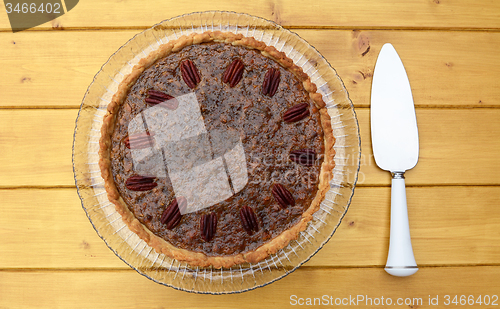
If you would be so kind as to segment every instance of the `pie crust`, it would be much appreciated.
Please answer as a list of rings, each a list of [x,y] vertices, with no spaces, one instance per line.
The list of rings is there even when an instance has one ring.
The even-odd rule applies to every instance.
[[[328,190],[334,166],[333,158],[335,154],[333,147],[335,140],[332,132],[330,118],[321,95],[317,91],[316,85],[311,81],[306,73],[282,52],[253,38],[234,33],[214,31],[208,31],[203,33],[184,36],[162,45],[134,66],[131,73],[124,78],[108,106],[106,115],[104,116],[100,142],[99,163],[109,200],[115,205],[117,211],[129,228],[157,252],[190,265],[204,267],[226,268],[245,263],[256,263],[281,250],[292,240],[297,239],[299,233],[305,230],[313,215],[319,208]],[[164,239],[156,235],[140,222],[130,210],[117,188],[112,171],[111,153],[112,149],[111,137],[115,128],[117,115],[130,90],[144,71],[159,60],[188,46],[212,42],[220,42],[240,46],[258,51],[264,56],[273,60],[287,70],[294,74],[316,106],[324,136],[324,152],[317,184],[318,190],[310,205],[302,214],[298,222],[280,234],[253,250],[227,255],[216,256],[177,247]]]

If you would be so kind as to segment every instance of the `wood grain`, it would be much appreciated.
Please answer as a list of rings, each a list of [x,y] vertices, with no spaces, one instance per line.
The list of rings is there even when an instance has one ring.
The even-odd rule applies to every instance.
[[[500,159],[497,155],[500,151],[500,141],[497,137],[500,132],[500,123],[496,120],[499,115],[500,109],[416,109],[420,145],[419,160],[415,168],[406,172],[406,185],[471,185],[500,184]],[[358,185],[390,185],[390,174],[379,169],[375,163],[371,147],[368,109],[357,109],[357,114],[360,125],[361,139],[361,166]]]
[[[0,190],[0,265],[0,269],[129,269],[126,265],[107,248],[103,240],[99,238],[84,213],[75,189],[48,189],[44,190],[18,189],[14,190]],[[407,190],[410,223],[416,260],[420,266],[481,265],[497,265],[500,260],[500,247],[492,244],[500,243],[500,208],[490,206],[500,204],[500,187],[469,187],[412,187]],[[385,187],[357,188],[349,210],[338,230],[324,248],[308,262],[305,266],[363,267],[370,266],[383,267],[387,256],[389,228],[390,189]]]
[[[410,79],[415,103],[419,107],[500,107],[500,100],[497,73],[500,69],[500,58],[495,55],[500,48],[500,33],[496,32],[418,31],[340,30],[295,30],[298,34],[319,50],[336,70],[344,82],[355,107],[368,107],[369,103],[372,75],[376,59],[382,45],[387,42],[392,42],[402,58]],[[101,67],[117,49],[140,31],[52,31],[41,32],[0,33],[0,49],[3,57],[0,57],[0,92],[2,96],[0,108],[37,107],[78,108],[88,87]]]
[[[0,190],[0,236],[1,240],[0,245],[0,268],[47,268],[56,269],[81,268],[85,269],[94,268],[120,268],[127,269],[128,267],[108,249],[104,242],[95,231],[86,216],[75,189],[37,190],[23,189],[19,190]]]
[[[500,4],[493,0],[483,0],[471,2],[466,0],[447,1],[443,0],[428,0],[424,1],[412,0],[400,0],[396,1],[386,0],[375,1],[365,0],[360,1],[318,0],[313,2],[301,1],[279,1],[261,0],[249,2],[244,2],[225,0],[214,0],[209,2],[167,1],[153,0],[144,5],[143,1],[135,0],[125,2],[109,0],[99,1],[95,0],[90,1],[80,1],[74,9],[57,19],[38,26],[37,30],[57,29],[120,28],[139,28],[148,27],[163,20],[195,11],[217,10],[243,12],[275,21],[286,27],[333,27],[382,28],[386,29],[407,28],[448,29],[452,28],[465,29],[495,29],[500,27]],[[0,30],[10,30],[9,19],[5,18],[0,21]]]
[[[315,297],[317,307],[342,307],[342,304],[335,306],[335,300],[346,303],[348,308],[441,308],[445,307],[446,295],[451,295],[450,302],[454,295],[474,296],[475,301],[479,295],[499,295],[499,285],[500,267],[461,267],[423,268],[411,277],[403,278],[393,277],[387,274],[380,268],[355,268],[341,269],[319,268],[315,269],[303,268],[266,287],[239,294],[217,296],[194,294],[176,290],[153,282],[132,271],[67,271],[51,272],[47,271],[23,272],[0,271],[0,304],[5,308],[107,308],[256,308],[279,308],[298,306],[301,302],[305,308],[309,297],[312,306]],[[483,304],[464,307],[471,308],[496,308],[496,306],[487,306]],[[429,305],[430,298],[437,298],[439,306]],[[391,299],[392,305],[387,305],[387,298]],[[325,294],[326,303],[320,303]],[[384,303],[380,305],[383,297]]]
[[[407,185],[500,185],[500,159],[497,155],[500,151],[500,124],[497,120],[500,116],[500,109],[417,109],[417,116],[420,138],[420,155],[419,162],[415,168],[407,172]],[[71,157],[73,134],[78,110],[36,109],[8,110],[0,110],[0,161],[10,163],[0,165],[0,187],[39,186],[74,186]],[[369,109],[361,108],[356,110],[360,126],[362,144],[361,167],[358,180],[358,185],[368,186],[373,185],[390,185],[390,174],[379,169],[375,164],[371,150],[369,123]]]
[[[396,307],[433,308],[460,306],[452,303],[445,307],[446,295],[461,296],[500,295],[500,158],[500,88],[497,83],[500,67],[500,0],[364,0],[354,1],[324,0],[310,1],[264,0],[241,2],[224,0],[188,1],[88,0],[79,2],[75,8],[61,17],[29,30],[12,34],[6,13],[0,22],[0,190],[0,309],[25,308],[273,308],[301,306],[292,300],[319,303],[324,295],[340,300],[361,296],[366,302],[327,305],[331,307],[392,308],[397,306],[367,303],[365,298],[412,302]],[[211,9],[245,12],[275,21],[298,34],[321,52],[343,80],[356,109],[360,127],[362,153],[358,185],[349,210],[332,239],[306,264],[289,276],[264,288],[236,295],[213,296],[192,294],[159,285],[136,273],[112,253],[95,231],[83,211],[74,185],[71,152],[75,122],[81,101],[94,76],[113,53],[137,33],[162,20],[190,12]],[[390,175],[376,167],[370,145],[369,101],[373,69],[380,47],[390,41],[398,50],[408,73],[416,106],[420,138],[420,157],[418,165],[406,174],[409,216],[415,256],[421,270],[407,279],[388,276],[382,269],[387,255],[389,230]],[[500,300],[494,306],[476,303],[472,308],[497,308]],[[431,306],[428,301],[437,296],[440,304]]]
[[[74,186],[72,166],[72,152],[73,134],[78,110],[1,110],[0,115],[0,161],[9,163],[0,165],[0,186],[6,187],[27,186]]]

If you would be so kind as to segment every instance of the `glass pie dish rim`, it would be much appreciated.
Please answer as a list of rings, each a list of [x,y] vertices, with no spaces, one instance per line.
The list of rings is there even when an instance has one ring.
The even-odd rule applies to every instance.
[[[216,294],[237,293],[255,289],[276,281],[286,276],[296,270],[303,264],[311,259],[329,240],[333,235],[344,217],[349,207],[357,180],[360,163],[360,145],[359,128],[353,106],[342,82],[333,68],[319,52],[312,46],[306,42],[296,34],[278,25],[272,21],[242,13],[229,12],[225,11],[207,11],[205,12],[195,12],[182,15],[165,20],[155,25],[148,29],[137,34],[118,49],[101,68],[95,77],[88,89],[83,100],[78,116],[75,131],[73,147],[73,168],[75,176],[75,182],[79,196],[82,202],[82,206],[92,225],[98,234],[115,254],[128,265],[139,273],[156,282],[177,289],[190,292]],[[263,38],[271,32],[271,39],[274,39],[274,32],[282,32],[293,39],[295,36],[297,40],[304,41],[314,54],[316,54],[325,62],[322,66],[326,65],[334,74],[344,91],[346,98],[346,104],[340,106],[334,105],[327,108],[336,110],[341,109],[346,109],[352,113],[352,123],[349,123],[356,135],[353,140],[357,145],[338,145],[336,151],[344,151],[350,147],[354,147],[353,156],[346,159],[345,161],[352,161],[352,170],[348,170],[348,173],[353,173],[353,175],[347,174],[353,178],[346,182],[348,188],[350,186],[350,195],[343,200],[344,204],[340,210],[326,208],[324,212],[335,211],[339,212],[335,226],[330,226],[331,222],[323,224],[330,227],[329,235],[322,235],[323,239],[314,244],[307,238],[306,238],[313,247],[307,254],[300,258],[298,262],[292,257],[286,256],[291,265],[283,265],[287,263],[285,259],[278,258],[278,262],[282,266],[278,266],[273,256],[271,261],[266,262],[265,267],[258,266],[255,272],[252,264],[249,268],[249,272],[246,267],[244,275],[242,266],[231,268],[228,270],[220,269],[220,279],[213,281],[213,274],[218,275],[219,270],[212,269],[207,274],[207,268],[202,269],[198,268],[194,269],[192,273],[188,273],[189,280],[194,282],[191,289],[182,284],[187,273],[187,266],[185,266],[182,275],[178,275],[182,268],[182,262],[174,267],[174,261],[172,261],[169,268],[163,267],[163,260],[157,268],[156,275],[161,271],[166,273],[164,277],[155,277],[155,272],[151,272],[143,269],[142,261],[136,261],[134,257],[130,257],[130,254],[124,254],[123,249],[121,245],[117,245],[111,240],[107,226],[104,228],[96,222],[96,209],[92,209],[86,201],[90,199],[85,197],[84,190],[96,190],[99,184],[95,182],[80,179],[81,165],[80,159],[81,155],[78,151],[80,146],[78,139],[83,139],[79,133],[79,124],[83,117],[87,115],[88,109],[92,110],[92,106],[96,111],[93,118],[95,123],[95,116],[101,117],[102,107],[102,100],[109,100],[109,94],[107,98],[103,98],[110,92],[107,85],[103,86],[106,88],[105,95],[100,95],[101,101],[98,108],[92,105],[87,104],[91,96],[91,88],[94,87],[95,83],[99,84],[99,75],[104,73],[108,66],[112,66],[115,57],[119,57],[121,52],[126,49],[131,48],[131,52],[134,58],[141,57],[140,53],[147,54],[146,51],[150,50],[154,42],[147,45],[143,48],[139,47],[139,52],[136,51],[132,45],[139,45],[137,41],[149,31],[153,34],[148,40],[156,39],[157,44],[163,43],[162,39],[155,35],[155,31],[165,31],[160,28],[165,27],[167,32],[169,27],[175,32],[176,27],[180,24],[181,33],[189,31],[189,24],[183,25],[181,23],[184,19],[191,20],[191,31],[202,30],[217,30],[217,23],[221,30],[232,31],[238,32],[247,26],[246,31],[248,34],[250,25],[238,25],[239,19],[247,19],[262,23],[257,25],[253,24],[255,34],[260,25],[264,30],[260,30]],[[205,23],[205,29],[202,22],[200,27],[194,28],[192,17],[207,18],[208,21],[212,14],[212,24]],[[241,287],[233,281],[233,274],[241,274],[242,281],[253,281],[249,278],[253,278],[255,284],[241,284]],[[317,72],[309,73],[310,69],[315,67],[311,65],[306,69],[304,66],[310,63],[306,54],[306,61],[301,65],[306,73],[314,76]],[[146,246],[137,255],[138,259],[144,259],[150,261],[149,254],[143,258],[143,252]],[[111,70],[116,75],[110,76],[111,80],[115,81],[116,76],[123,75],[121,71],[115,72]],[[199,276],[203,277],[204,284],[197,284],[196,281]],[[262,274],[269,271],[270,275],[266,274],[256,279],[256,274],[259,275],[259,269]],[[342,117],[342,115],[332,116],[330,117],[339,117],[338,123],[343,124]],[[281,43],[279,36],[273,45],[278,48],[276,44]],[[175,275],[170,275],[172,268],[177,268]],[[229,19],[227,25],[223,25],[223,18]],[[116,232],[117,228],[112,229],[113,236],[122,230]],[[305,51],[302,55],[299,53],[297,57],[300,56],[299,63],[305,54]],[[156,257],[151,267],[156,265],[158,257]],[[283,49],[288,46],[286,41],[281,47]],[[138,244],[131,252],[136,252],[138,248]],[[236,25],[230,23],[235,17]],[[100,208],[100,210],[108,208],[109,205]],[[339,182],[338,186],[343,186],[343,182]],[[95,131],[95,127],[90,126],[91,130]],[[292,246],[291,255],[292,251],[298,256]],[[274,271],[273,263],[278,270]],[[127,60],[129,66],[132,67],[129,60]],[[226,273],[226,271],[231,275],[226,277]],[[178,277],[182,277],[179,284]],[[329,96],[323,93],[324,98]],[[328,79],[324,82],[328,85]],[[116,220],[110,214],[111,219]],[[289,54],[294,51],[293,47]],[[97,206],[105,205],[100,203]],[[216,16],[221,18],[216,20]],[[96,162],[86,162],[93,164]],[[301,249],[302,245],[298,242]],[[321,78],[323,74],[319,74]],[[102,191],[98,194],[102,195]],[[315,240],[314,235],[312,241]],[[131,244],[128,249],[133,246]],[[224,286],[221,290],[220,286]],[[216,27],[214,28],[214,21]],[[231,283],[224,283],[229,281]]]

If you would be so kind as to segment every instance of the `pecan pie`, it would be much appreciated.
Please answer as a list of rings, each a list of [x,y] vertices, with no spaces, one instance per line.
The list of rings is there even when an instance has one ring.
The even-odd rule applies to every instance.
[[[230,267],[241,263],[256,263],[279,251],[304,230],[327,192],[333,167],[334,141],[329,117],[322,98],[307,75],[283,53],[253,38],[222,32],[206,32],[182,37],[161,46],[139,62],[120,84],[104,118],[100,143],[100,166],[108,197],[131,230],[158,252],[194,266]]]

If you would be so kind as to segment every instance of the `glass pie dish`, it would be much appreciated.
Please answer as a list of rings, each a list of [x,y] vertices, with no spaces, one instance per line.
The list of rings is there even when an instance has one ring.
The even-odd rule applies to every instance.
[[[73,149],[73,162],[75,181],[83,208],[96,231],[114,253],[137,272],[156,282],[181,290],[200,293],[220,294],[242,292],[269,284],[291,273],[312,257],[332,237],[347,211],[354,191],[360,163],[360,141],[358,125],[354,109],[344,85],[335,71],[318,51],[297,35],[268,20],[244,14],[229,12],[209,11],[187,14],[164,21],[136,35],[112,55],[97,74],[88,89],[81,105],[75,129]],[[229,268],[196,267],[158,253],[129,228],[108,198],[99,166],[99,142],[103,118],[108,106],[120,83],[140,60],[163,44],[184,35],[216,30],[233,33],[255,38],[284,53],[307,74],[316,85],[326,104],[335,139],[335,165],[329,190],[313,218],[298,238],[276,253],[257,263],[240,264]]]

